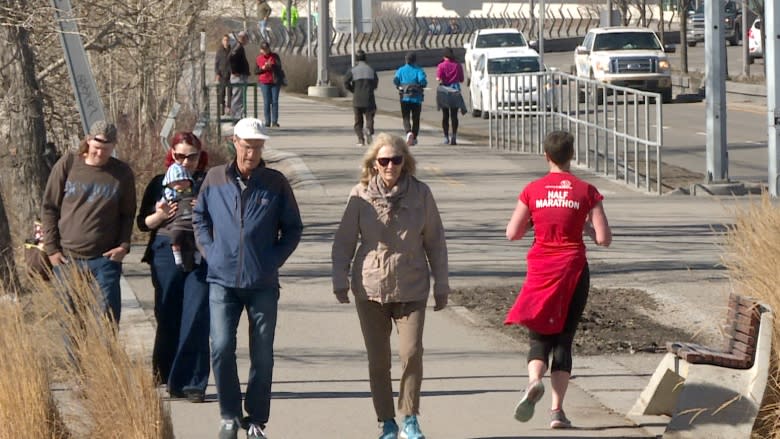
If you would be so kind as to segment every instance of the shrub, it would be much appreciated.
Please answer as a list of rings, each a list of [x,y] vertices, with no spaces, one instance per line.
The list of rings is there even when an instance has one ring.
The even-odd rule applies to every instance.
[[[764,193],[760,200],[755,200],[745,207],[737,209],[735,224],[729,228],[726,238],[726,251],[724,262],[740,293],[753,297],[772,308],[775,315],[773,333],[773,350],[769,384],[754,431],[755,436],[763,438],[776,437],[780,434],[780,370],[777,366],[780,362],[780,321],[777,316],[780,309],[780,292],[777,287],[780,283],[780,272],[777,268],[777,258],[780,253],[780,210],[773,204],[769,195]]]
[[[286,90],[287,92],[300,93],[304,94],[308,92],[308,87],[316,85],[317,81],[317,61],[315,57],[309,58],[303,55],[286,54],[279,54],[282,58],[282,63],[288,83]]]

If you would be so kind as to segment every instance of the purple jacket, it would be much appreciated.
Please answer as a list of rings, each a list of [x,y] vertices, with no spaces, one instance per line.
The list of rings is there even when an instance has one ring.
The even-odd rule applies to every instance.
[[[461,64],[446,58],[442,62],[438,64],[436,76],[440,83],[448,86],[454,84],[459,83],[464,81],[464,74]]]

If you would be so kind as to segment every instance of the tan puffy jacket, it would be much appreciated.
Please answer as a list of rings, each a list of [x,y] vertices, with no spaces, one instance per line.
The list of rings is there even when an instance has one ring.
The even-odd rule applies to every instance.
[[[400,201],[400,207],[386,226],[381,222],[364,185],[358,184],[352,190],[332,247],[332,278],[335,291],[352,289],[357,300],[372,300],[380,302],[409,302],[427,299],[430,289],[430,278],[432,273],[434,280],[434,296],[445,296],[449,294],[447,250],[443,225],[431,191],[427,185],[412,177],[406,194]]]

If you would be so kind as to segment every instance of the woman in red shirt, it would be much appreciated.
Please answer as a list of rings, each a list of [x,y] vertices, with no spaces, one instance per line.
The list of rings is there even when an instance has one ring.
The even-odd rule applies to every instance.
[[[258,74],[258,84],[262,92],[264,108],[264,123],[266,127],[279,127],[278,120],[278,105],[280,89],[282,84],[278,82],[279,75],[274,73],[281,69],[281,61],[279,55],[272,51],[268,42],[263,42],[260,47],[260,53],[256,59],[256,71]]]
[[[531,223],[534,228],[534,241],[527,255],[527,276],[521,291],[506,318],[505,324],[521,324],[529,329],[530,348],[528,355],[529,384],[525,394],[515,409],[515,419],[524,423],[533,417],[535,405],[541,398],[545,390],[541,380],[548,367],[548,357],[552,354],[551,377],[552,393],[551,428],[570,428],[572,423],[565,416],[562,406],[572,368],[571,348],[575,331],[587,301],[590,280],[583,234],[588,235],[598,246],[610,246],[611,232],[602,203],[603,197],[595,187],[571,174],[570,163],[574,153],[574,138],[569,132],[553,131],[545,138],[544,149],[550,172],[545,176],[528,184],[521,193],[515,210],[507,226],[506,235],[509,240],[521,240]]]

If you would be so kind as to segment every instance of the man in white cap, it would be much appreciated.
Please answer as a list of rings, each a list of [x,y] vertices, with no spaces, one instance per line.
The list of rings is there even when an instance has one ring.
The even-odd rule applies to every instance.
[[[273,347],[279,295],[278,271],[300,242],[303,228],[298,206],[291,187],[284,175],[266,167],[261,153],[268,137],[262,121],[246,117],[235,124],[233,139],[236,151],[235,162],[210,169],[200,189],[198,201],[193,211],[193,221],[198,247],[208,263],[207,281],[209,285],[211,355],[222,421],[218,439],[237,439],[239,425],[246,428],[248,439],[266,438],[264,431],[269,418],[273,364]],[[242,417],[240,381],[236,369],[236,331],[243,308],[247,310],[250,327],[250,368],[244,405],[248,416]]]

